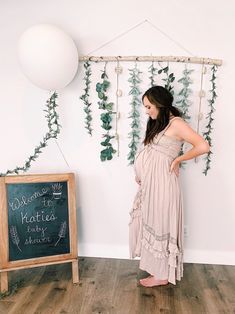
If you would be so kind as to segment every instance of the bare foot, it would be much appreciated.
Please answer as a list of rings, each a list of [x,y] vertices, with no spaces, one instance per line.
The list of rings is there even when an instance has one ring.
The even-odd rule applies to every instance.
[[[153,276],[152,275],[148,277],[140,280],[140,284],[145,287],[151,287],[163,285],[167,285],[168,284],[168,280],[167,279],[165,280],[161,280],[157,279]]]

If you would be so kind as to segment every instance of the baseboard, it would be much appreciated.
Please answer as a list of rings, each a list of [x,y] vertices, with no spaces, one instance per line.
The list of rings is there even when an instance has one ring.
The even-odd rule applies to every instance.
[[[197,250],[185,249],[184,256],[184,262],[189,263],[213,264],[224,265],[235,265],[235,252],[233,251],[224,251],[204,250]]]
[[[226,265],[235,265],[235,252],[231,251],[224,251],[202,250],[197,250],[185,249],[184,254],[184,262],[187,263],[213,264]],[[80,243],[78,249],[78,255],[80,256],[95,257],[112,258],[125,259],[129,259],[129,250],[128,246],[117,246],[94,244],[88,244]]]

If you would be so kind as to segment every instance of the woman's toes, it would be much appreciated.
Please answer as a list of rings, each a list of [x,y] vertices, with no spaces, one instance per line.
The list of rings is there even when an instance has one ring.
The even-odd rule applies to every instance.
[[[168,280],[159,280],[155,278],[153,277],[155,276],[150,276],[150,277],[140,280],[140,284],[145,287],[152,287],[157,286],[164,285],[168,284]]]

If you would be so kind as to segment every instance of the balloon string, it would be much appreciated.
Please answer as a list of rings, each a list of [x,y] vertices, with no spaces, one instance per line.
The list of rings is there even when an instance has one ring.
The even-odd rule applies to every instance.
[[[55,142],[64,160],[69,169],[71,169],[71,168],[65,157],[65,156],[59,144],[55,138]]]

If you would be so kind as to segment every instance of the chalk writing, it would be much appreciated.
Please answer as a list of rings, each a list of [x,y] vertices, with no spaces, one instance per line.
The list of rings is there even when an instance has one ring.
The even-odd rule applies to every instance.
[[[41,211],[41,213],[37,211],[36,214],[37,215],[32,215],[28,217],[28,213],[23,214],[21,211],[21,222],[22,224],[27,223],[44,222],[49,222],[54,221],[58,218],[54,215],[55,214],[51,212],[51,214],[44,214],[44,211]]]
[[[65,238],[66,232],[66,225],[67,227],[66,221],[65,221],[61,223],[61,225],[58,235],[58,239],[56,243],[55,244],[56,247],[57,245],[62,238]]]
[[[9,202],[9,205],[10,207],[13,211],[18,210],[18,209],[28,205],[30,203],[40,197],[41,197],[47,193],[48,193],[49,189],[47,188],[42,188],[41,191],[37,191],[35,192],[29,197],[24,196],[24,195],[19,198],[13,198],[15,199],[11,202]]]
[[[33,239],[30,235],[29,238],[26,239],[24,244],[26,245],[39,244],[45,243],[49,243],[51,242],[50,237],[36,238]]]
[[[27,227],[27,231],[25,232],[30,233],[41,233],[41,237],[44,237],[45,236],[45,232],[47,229],[47,227],[43,228],[45,227],[41,227],[37,225],[35,226],[30,226],[28,225]]]
[[[13,184],[7,185],[8,204],[9,244],[9,261],[21,260],[70,253],[70,247],[69,220],[68,195],[68,189],[67,182],[31,182],[33,183]]]
[[[14,245],[15,244],[17,246],[18,250],[22,252],[22,251],[19,246],[19,242],[20,242],[16,226],[12,226],[11,225],[10,230],[11,239]]]

